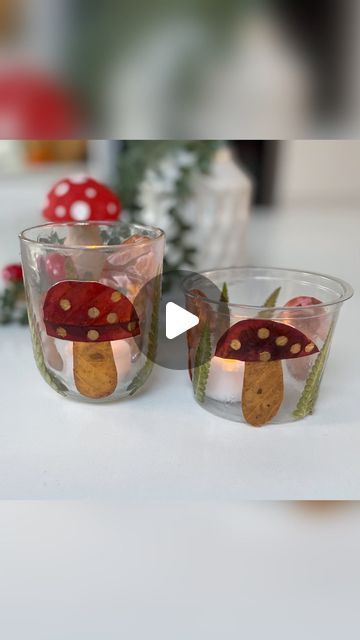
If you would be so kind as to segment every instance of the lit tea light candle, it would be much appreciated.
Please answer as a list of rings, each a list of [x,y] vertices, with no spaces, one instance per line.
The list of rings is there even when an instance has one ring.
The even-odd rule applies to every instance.
[[[119,382],[125,378],[130,371],[132,362],[131,357],[131,350],[130,346],[126,340],[122,340],[120,341],[111,341],[111,345]],[[59,355],[60,359],[62,355],[64,374],[69,375],[72,373],[73,367],[73,343],[57,340]],[[52,366],[55,366],[50,362],[48,363]]]
[[[118,376],[118,381],[120,381],[126,377],[129,372],[131,368],[131,350],[130,346],[126,340],[121,340],[117,341],[112,341],[111,345]]]
[[[244,364],[242,361],[219,358],[215,356],[211,359],[210,368],[206,389],[206,393],[207,397],[224,402],[239,402],[241,398],[244,372]]]
[[[60,354],[56,344],[55,339],[47,336],[43,338],[44,354],[48,364],[53,369],[57,371],[62,371],[64,367],[64,362],[62,357]]]

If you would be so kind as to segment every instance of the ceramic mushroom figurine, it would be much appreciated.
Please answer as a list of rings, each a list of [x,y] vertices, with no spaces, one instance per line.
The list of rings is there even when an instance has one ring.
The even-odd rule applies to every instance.
[[[47,195],[43,213],[44,218],[51,222],[75,222],[80,223],[103,222],[113,222],[117,220],[121,212],[121,202],[115,193],[105,185],[92,178],[84,176],[77,176],[59,180],[52,188]],[[80,224],[69,229],[64,246],[97,246],[103,244],[98,225]],[[104,261],[104,257],[100,252],[94,253],[79,251],[78,255],[73,256],[74,266],[79,277],[86,279],[88,272],[93,279],[99,277]]]
[[[43,211],[43,216],[50,222],[74,222],[105,221],[114,221],[119,217],[121,210],[121,204],[116,194],[105,185],[92,178],[83,176],[62,179],[56,183],[48,193]]]
[[[63,281],[51,287],[46,296],[43,309],[46,331],[49,336],[73,342],[73,370],[76,387],[81,394],[89,398],[98,399],[111,395],[117,387],[117,372],[112,349],[111,342],[136,336],[140,333],[138,316],[132,303],[121,292],[97,282]]]
[[[318,352],[318,348],[304,333],[289,325],[266,319],[253,318],[240,321],[229,328],[218,342],[215,355],[224,359],[240,360],[245,362],[244,380],[242,395],[242,411],[247,422],[254,426],[262,426],[271,420],[277,413],[282,403],[284,394],[283,377],[281,360],[304,357]]]

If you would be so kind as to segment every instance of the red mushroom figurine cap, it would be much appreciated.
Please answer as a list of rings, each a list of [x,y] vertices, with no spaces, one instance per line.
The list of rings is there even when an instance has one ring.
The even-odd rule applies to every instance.
[[[140,333],[138,316],[134,307],[128,298],[117,290],[97,282],[69,281],[62,281],[51,287],[46,296],[43,309],[45,326],[48,335],[62,339],[77,342],[99,342],[119,340],[136,336]]]
[[[19,283],[23,281],[23,274],[22,265],[18,263],[10,264],[5,266],[2,270],[2,276],[4,281],[12,283]]]
[[[308,339],[306,335],[292,326],[266,319],[254,318],[241,321],[231,326],[218,342],[215,355],[222,358],[241,360],[245,362],[263,362],[296,358],[310,355],[319,351],[315,343]]]
[[[121,210],[121,203],[117,195],[109,188],[105,185],[90,177],[82,176],[77,176],[59,180],[52,188],[47,195],[46,201],[43,210],[43,215],[48,221],[55,222],[71,222],[114,221],[119,217]]]

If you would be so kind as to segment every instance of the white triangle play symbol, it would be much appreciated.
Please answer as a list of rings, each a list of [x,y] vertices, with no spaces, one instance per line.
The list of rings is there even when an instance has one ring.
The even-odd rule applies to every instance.
[[[173,302],[168,302],[166,305],[166,337],[170,340],[180,335],[195,326],[199,323],[199,318],[195,315],[189,312]]]

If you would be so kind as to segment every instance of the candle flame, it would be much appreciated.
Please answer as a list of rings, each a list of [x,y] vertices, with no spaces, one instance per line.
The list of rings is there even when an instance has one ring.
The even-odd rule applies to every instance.
[[[219,358],[220,362],[219,363],[224,371],[229,372],[237,372],[241,370],[244,365],[243,361],[239,361],[234,359],[227,359]]]

